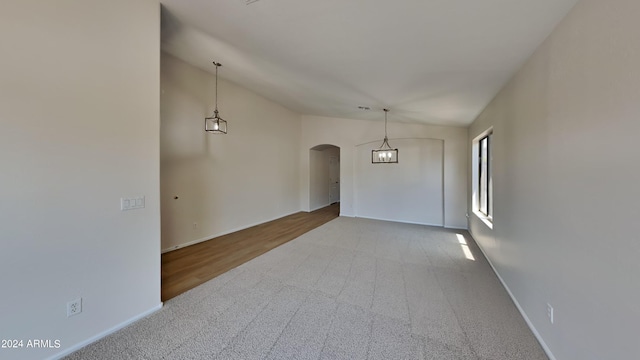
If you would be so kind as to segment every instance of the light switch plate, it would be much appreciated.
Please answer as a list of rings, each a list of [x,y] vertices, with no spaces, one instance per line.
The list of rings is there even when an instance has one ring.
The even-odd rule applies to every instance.
[[[145,196],[138,196],[140,197],[128,198],[121,198],[121,209],[122,211],[138,209],[145,208]]]

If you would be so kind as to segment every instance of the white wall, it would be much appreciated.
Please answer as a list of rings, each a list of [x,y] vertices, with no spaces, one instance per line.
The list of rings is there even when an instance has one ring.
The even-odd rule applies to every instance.
[[[381,140],[384,128],[382,121],[369,121],[331,118],[314,116],[302,116],[301,165],[300,172],[301,184],[301,206],[303,210],[309,210],[310,206],[309,201],[309,158],[307,150],[321,144],[332,144],[341,148],[341,166],[340,170],[341,184],[341,216],[355,216],[354,198],[355,194],[356,146],[373,141]],[[439,139],[444,141],[444,221],[445,227],[466,228],[467,222],[465,216],[467,201],[467,129],[463,128],[389,122],[389,138],[422,138]]]
[[[215,98],[215,76],[194,67],[166,53],[161,54],[161,182],[162,204],[162,249],[168,250],[205,240],[277,218],[299,211],[299,163],[300,115],[221,78],[218,84],[218,105],[221,116],[228,121],[228,135],[207,134],[204,130],[204,117],[212,115]],[[234,64],[223,64],[219,71],[222,75],[225,68]]]
[[[468,141],[492,125],[494,133],[494,226],[492,231],[472,214],[469,228],[545,343],[557,360],[638,359],[638,324],[640,320],[640,289],[637,278],[640,273],[640,244],[635,227],[640,215],[637,202],[640,197],[637,135],[640,131],[640,48],[638,44],[640,4],[637,0],[581,0],[497,97],[471,126]],[[555,308],[555,323],[551,325],[546,316],[546,302]]]
[[[0,358],[23,359],[40,359],[65,352],[90,339],[160,306],[159,109],[159,3],[153,0],[73,1],[5,0],[0,7],[0,41],[3,50],[0,59],[0,186],[2,193],[0,204],[0,281],[2,288],[0,299],[0,339],[32,339],[60,340],[61,348],[0,350]],[[146,196],[146,208],[121,212],[120,197]],[[82,296],[82,314],[66,317],[66,302]]]
[[[356,216],[361,217],[428,225],[439,226],[444,226],[443,165],[443,141],[431,139],[390,139],[391,146],[398,149],[398,163],[382,164],[371,164],[372,150],[380,148],[380,141],[358,145],[356,151],[356,163],[354,201]]]

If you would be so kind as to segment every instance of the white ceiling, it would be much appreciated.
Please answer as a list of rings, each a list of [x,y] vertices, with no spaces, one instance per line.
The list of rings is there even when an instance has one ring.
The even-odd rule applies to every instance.
[[[361,111],[358,106],[367,106],[375,110],[390,107],[389,120],[460,126],[469,125],[578,0],[248,0],[162,0],[162,49],[167,52],[197,67],[214,73],[213,60],[223,63],[219,76],[252,90],[301,114],[360,119],[384,119],[383,111]]]

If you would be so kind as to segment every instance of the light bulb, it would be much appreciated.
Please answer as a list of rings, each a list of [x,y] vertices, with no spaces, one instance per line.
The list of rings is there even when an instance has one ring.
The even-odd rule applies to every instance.
[[[214,130],[218,130],[219,129],[219,125],[218,122],[214,122],[213,127]]]

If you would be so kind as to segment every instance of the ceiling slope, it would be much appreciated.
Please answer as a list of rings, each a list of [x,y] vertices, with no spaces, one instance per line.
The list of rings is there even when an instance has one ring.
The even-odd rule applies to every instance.
[[[359,104],[376,110],[390,108],[389,120],[464,127],[470,124],[578,0],[321,0],[262,0],[249,3],[245,0],[164,0],[162,14],[162,50],[214,74],[213,59],[224,64],[220,76],[302,114],[355,119],[383,119],[382,111],[360,111]]]

